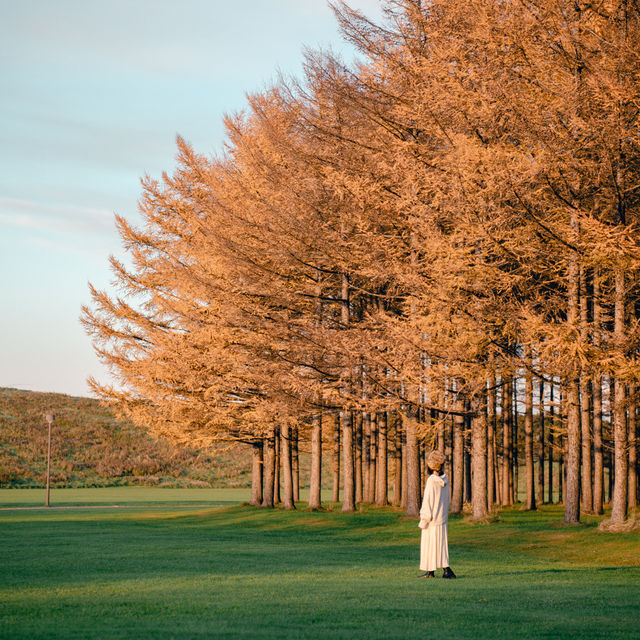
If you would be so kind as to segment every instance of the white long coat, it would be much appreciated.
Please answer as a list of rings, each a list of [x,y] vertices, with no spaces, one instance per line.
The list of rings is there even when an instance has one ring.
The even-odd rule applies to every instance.
[[[420,512],[420,528],[422,529],[420,555],[420,569],[424,571],[433,571],[438,568],[448,567],[449,563],[447,526],[450,498],[450,490],[448,478],[444,473],[441,477],[434,473],[427,478],[422,505]]]

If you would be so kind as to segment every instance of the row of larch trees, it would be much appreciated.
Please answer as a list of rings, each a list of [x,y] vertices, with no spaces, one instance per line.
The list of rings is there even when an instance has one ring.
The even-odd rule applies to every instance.
[[[344,33],[361,53],[359,62],[348,66],[327,53],[307,53],[304,80],[284,82],[248,99],[247,111],[226,119],[227,144],[220,158],[204,158],[179,139],[178,167],[174,175],[143,182],[141,229],[117,219],[131,267],[111,260],[121,296],[92,290],[94,304],[82,312],[99,354],[117,378],[113,387],[92,382],[95,393],[155,432],[191,444],[245,441],[253,450],[252,504],[294,506],[299,497],[299,450],[310,453],[310,508],[321,507],[322,456],[332,458],[333,499],[352,512],[358,502],[394,503],[417,515],[427,450],[437,446],[446,452],[452,483],[452,512],[471,502],[474,519],[482,519],[495,504],[512,505],[522,484],[527,509],[543,501],[564,500],[566,522],[578,522],[581,510],[602,514],[604,501],[612,501],[612,522],[623,523],[637,503],[638,305],[640,166],[640,4],[631,0],[567,3],[560,0],[521,0],[517,2],[388,0],[382,26],[341,4],[334,8]]]

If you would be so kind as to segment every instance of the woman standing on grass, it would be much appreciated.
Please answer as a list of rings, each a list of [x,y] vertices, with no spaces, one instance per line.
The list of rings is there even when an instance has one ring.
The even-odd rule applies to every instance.
[[[449,565],[447,524],[450,499],[450,491],[448,477],[441,471],[446,457],[439,451],[435,450],[430,453],[427,459],[427,466],[430,475],[427,480],[421,509],[419,526],[422,530],[421,537],[420,562],[420,569],[425,572],[420,578],[435,578],[435,569],[444,568],[443,578],[456,578]]]

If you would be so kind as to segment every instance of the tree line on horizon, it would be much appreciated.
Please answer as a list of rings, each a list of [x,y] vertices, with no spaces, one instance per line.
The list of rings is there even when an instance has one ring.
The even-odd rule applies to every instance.
[[[311,452],[309,507],[320,508],[322,456],[332,456],[334,502],[342,491],[342,510],[354,511],[359,501],[401,505],[410,516],[418,514],[426,453],[436,446],[447,453],[454,513],[468,500],[477,521],[495,506],[515,503],[522,473],[526,509],[555,498],[564,502],[565,522],[579,522],[581,512],[600,514],[610,499],[612,523],[624,523],[638,500],[637,419],[639,364],[640,60],[640,4],[635,0],[588,1],[385,0],[381,25],[341,3],[333,7],[343,33],[359,52],[359,60],[348,65],[328,52],[306,51],[303,79],[285,80],[248,97],[245,111],[225,117],[227,137],[223,153],[207,158],[179,139],[176,172],[143,180],[140,228],[115,217],[129,261],[110,258],[119,293],[91,290],[93,305],[83,307],[83,322],[116,382],[110,386],[90,380],[93,391],[139,424],[175,441],[204,446],[227,440],[246,442],[253,451],[252,504],[293,506],[298,497],[298,448]]]

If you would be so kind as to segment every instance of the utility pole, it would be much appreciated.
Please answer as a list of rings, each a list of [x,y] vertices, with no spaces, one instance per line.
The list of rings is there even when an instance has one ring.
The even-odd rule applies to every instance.
[[[48,438],[47,461],[46,488],[46,507],[50,507],[50,471],[51,449],[51,442],[52,426],[55,419],[55,414],[52,412],[47,412],[44,416],[48,424]]]

